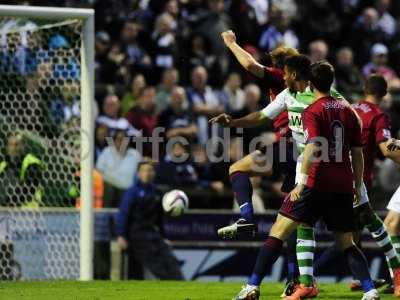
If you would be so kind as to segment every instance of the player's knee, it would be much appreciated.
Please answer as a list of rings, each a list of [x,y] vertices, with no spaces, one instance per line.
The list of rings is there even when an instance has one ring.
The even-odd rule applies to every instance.
[[[393,235],[396,234],[398,234],[400,225],[400,221],[399,217],[391,215],[390,212],[384,221],[384,223],[389,233]]]
[[[235,163],[231,165],[230,164],[229,171],[229,175],[233,175],[232,174],[238,171],[238,169],[236,165],[236,163]]]
[[[233,163],[229,168],[229,175],[232,175],[233,173],[240,172],[244,172],[246,171],[243,165],[240,161]]]
[[[282,240],[286,240],[290,235],[296,228],[298,224],[294,221],[279,214],[278,215],[277,219],[271,228],[270,233],[269,235]]]

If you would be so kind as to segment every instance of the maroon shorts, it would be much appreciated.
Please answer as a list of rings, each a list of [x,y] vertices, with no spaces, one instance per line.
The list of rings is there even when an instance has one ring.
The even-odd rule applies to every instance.
[[[350,232],[354,230],[355,226],[354,222],[353,205],[354,195],[345,193],[346,194],[340,193],[322,192],[306,187],[305,188],[297,202],[291,202],[289,194],[285,199],[279,212],[280,214],[298,222],[304,223],[313,226],[319,220],[324,221],[328,230],[338,232]]]

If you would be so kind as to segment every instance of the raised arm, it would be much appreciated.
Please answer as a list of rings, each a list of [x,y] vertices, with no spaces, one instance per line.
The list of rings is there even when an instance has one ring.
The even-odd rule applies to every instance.
[[[225,45],[229,48],[236,58],[241,65],[248,71],[254,75],[260,78],[264,77],[264,66],[259,63],[247,52],[236,43],[236,37],[234,31],[229,30],[222,33],[221,36],[223,38]]]

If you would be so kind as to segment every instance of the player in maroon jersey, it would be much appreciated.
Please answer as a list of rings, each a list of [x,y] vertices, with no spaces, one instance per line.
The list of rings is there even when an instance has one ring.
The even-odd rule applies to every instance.
[[[295,173],[296,163],[293,157],[293,144],[289,142],[286,143],[285,159],[279,159],[280,152],[279,141],[284,141],[283,138],[289,138],[291,135],[288,125],[288,112],[284,111],[277,118],[273,120],[273,126],[274,132],[264,134],[265,140],[263,141],[265,145],[242,159],[232,164],[229,170],[233,190],[241,212],[241,217],[237,222],[232,225],[221,228],[218,232],[221,237],[233,237],[239,234],[248,233],[254,235],[256,230],[256,226],[253,222],[253,210],[251,201],[252,193],[252,187],[249,176],[254,175],[261,175],[282,174],[285,176],[281,191],[287,193],[293,188],[295,180]],[[297,50],[293,48],[283,47],[279,47],[269,53],[273,64],[273,67],[267,67],[259,63],[247,52],[236,43],[235,33],[230,30],[221,34],[225,44],[231,51],[242,66],[249,72],[255,76],[262,79],[268,89],[267,92],[271,102],[286,87],[283,75],[284,62],[286,58],[298,54]],[[288,274],[286,286],[284,292],[285,295],[291,294],[297,281],[298,273],[297,261],[295,247],[296,249],[297,236],[295,232],[287,242],[288,252],[287,258],[288,262]],[[255,166],[272,166],[268,172],[254,172]],[[267,159],[266,150],[272,144],[272,158]]]
[[[353,199],[359,200],[363,182],[363,160],[360,122],[354,110],[344,101],[340,101],[330,96],[330,89],[334,79],[334,69],[329,63],[317,63],[312,66],[310,81],[316,96],[314,103],[304,110],[303,117],[303,122],[307,144],[303,153],[303,159],[299,183],[286,199],[270,232],[266,243],[261,247],[253,273],[247,285],[242,290],[235,299],[259,299],[259,287],[252,282],[261,282],[267,271],[280,255],[283,243],[299,224],[305,224],[313,226],[317,220],[322,219],[326,224],[329,230],[334,231],[337,242],[347,259],[354,276],[362,282],[364,293],[363,300],[379,300],[379,295],[371,280],[366,259],[353,241]],[[306,287],[300,284],[291,296],[286,297],[287,300],[298,300],[310,297],[314,297],[317,293],[315,286]],[[354,194],[354,185],[356,190]]]
[[[232,184],[232,188],[239,205],[241,214],[241,218],[235,224],[220,229],[218,233],[221,237],[228,238],[233,238],[241,234],[249,234],[254,236],[256,230],[256,226],[253,221],[253,209],[251,200],[252,194],[252,186],[249,178],[253,175],[268,175],[275,171],[280,170],[285,176],[285,180],[282,187],[282,191],[289,192],[292,188],[294,184],[295,164],[292,153],[288,153],[286,162],[279,163],[279,158],[269,161],[266,154],[266,146],[274,144],[274,156],[279,154],[279,144],[276,142],[289,134],[287,111],[274,121],[274,133],[268,136],[268,140],[265,146],[254,152],[248,155],[231,165],[229,172]],[[271,101],[285,88],[285,84],[282,71],[285,59],[290,56],[298,54],[296,49],[284,47],[279,47],[270,53],[274,67],[266,67],[260,64],[248,53],[237,44],[235,34],[231,31],[226,31],[221,34],[224,41],[227,46],[232,52],[243,67],[251,73],[256,76],[264,79],[266,84],[269,88],[269,93]],[[273,166],[267,171],[255,171],[259,166]],[[218,123],[217,119],[228,115],[223,114],[209,121],[213,123]],[[292,148],[289,145],[288,150]]]
[[[354,209],[356,217],[356,232],[353,233],[356,244],[361,246],[361,232],[364,227],[368,229],[380,248],[385,254],[392,277],[396,287],[390,286],[385,290],[386,294],[395,292],[395,296],[400,296],[400,261],[394,248],[390,237],[382,221],[379,217],[373,210],[369,202],[368,193],[372,187],[374,162],[377,156],[379,151],[386,157],[395,159],[396,152],[389,149],[388,147],[392,142],[390,131],[390,123],[388,118],[378,106],[387,92],[387,84],[384,78],[379,75],[371,75],[366,80],[364,89],[365,93],[365,99],[353,105],[354,108],[361,120],[362,124],[363,158],[364,156],[364,174],[363,179],[365,184],[360,201],[354,205]],[[321,268],[326,262],[335,258],[338,254],[337,248],[326,249],[324,254],[322,255],[323,259],[316,262],[317,269]],[[350,287],[353,292],[361,289],[361,283],[357,280],[353,280]],[[377,281],[376,286],[382,285],[383,281]]]
[[[365,93],[365,99],[353,105],[354,108],[362,121],[362,132],[364,160],[364,181],[368,193],[372,187],[374,162],[378,155],[379,150],[385,157],[398,161],[398,152],[394,151],[390,151],[388,147],[392,142],[390,127],[390,122],[388,116],[380,109],[379,105],[387,92],[387,84],[385,79],[379,75],[373,74],[367,78],[364,89]],[[385,253],[394,283],[394,287],[387,289],[387,292],[394,292],[397,297],[400,297],[400,262],[389,235],[384,224],[377,214],[373,212],[369,200],[367,192],[361,199],[359,205],[355,206],[355,212],[357,217],[359,233],[365,227],[369,230],[383,252]],[[360,233],[355,234],[356,242],[360,243]]]

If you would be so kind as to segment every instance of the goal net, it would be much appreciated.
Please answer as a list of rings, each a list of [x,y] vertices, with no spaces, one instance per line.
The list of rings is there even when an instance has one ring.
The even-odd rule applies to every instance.
[[[76,205],[81,196],[82,160],[91,159],[90,153],[83,153],[82,145],[91,141],[82,141],[82,136],[91,136],[86,132],[82,134],[83,125],[82,112],[88,110],[82,107],[82,75],[83,58],[84,19],[68,17],[52,19],[36,16],[19,16],[11,17],[1,13],[0,5],[0,194],[0,280],[75,279],[80,277],[81,266],[80,227],[81,217]],[[89,244],[86,250],[92,251]]]

